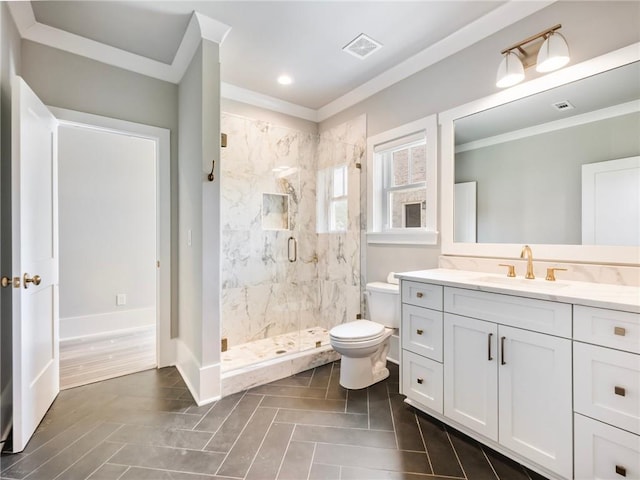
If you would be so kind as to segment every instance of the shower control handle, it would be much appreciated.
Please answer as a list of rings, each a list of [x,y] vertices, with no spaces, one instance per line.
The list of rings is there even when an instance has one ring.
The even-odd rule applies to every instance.
[[[288,242],[288,260],[292,263],[297,261],[297,240],[293,237],[289,237]]]

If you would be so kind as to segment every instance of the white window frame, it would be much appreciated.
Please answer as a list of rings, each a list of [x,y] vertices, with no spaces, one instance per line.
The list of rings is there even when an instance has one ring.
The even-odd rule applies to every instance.
[[[332,233],[346,232],[348,228],[340,229],[335,228],[334,207],[335,203],[343,202],[347,202],[347,225],[349,216],[348,209],[348,183],[349,170],[347,164],[331,167],[332,172],[329,198],[328,213],[328,226],[327,230]],[[338,169],[343,170],[343,195],[337,196],[335,194],[335,174]]]
[[[437,245],[439,238],[439,234],[437,230],[438,220],[437,169],[437,151],[438,131],[437,116],[435,114],[370,137],[367,140],[367,242],[371,244],[394,244]],[[395,146],[408,145],[414,143],[419,139],[426,139],[426,187],[426,216],[424,228],[385,228],[385,216],[387,208],[386,190],[384,184],[384,164],[381,152],[390,149]]]

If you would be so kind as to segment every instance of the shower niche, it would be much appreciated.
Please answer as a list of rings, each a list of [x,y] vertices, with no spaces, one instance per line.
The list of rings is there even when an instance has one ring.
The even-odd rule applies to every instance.
[[[269,193],[263,193],[262,198],[262,230],[289,230],[289,195],[285,194]]]

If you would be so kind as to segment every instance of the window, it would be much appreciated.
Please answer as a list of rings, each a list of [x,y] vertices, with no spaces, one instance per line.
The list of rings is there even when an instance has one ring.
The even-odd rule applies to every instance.
[[[347,167],[344,165],[333,169],[333,180],[331,188],[331,193],[329,203],[329,230],[334,232],[337,231],[346,231],[348,222],[347,211]]]
[[[347,165],[341,165],[328,168],[318,172],[317,182],[317,233],[338,232],[346,231],[348,227],[348,170]]]
[[[368,243],[381,243],[433,244],[437,243],[437,232],[436,151],[437,124],[435,115],[423,119],[375,136],[368,139]]]

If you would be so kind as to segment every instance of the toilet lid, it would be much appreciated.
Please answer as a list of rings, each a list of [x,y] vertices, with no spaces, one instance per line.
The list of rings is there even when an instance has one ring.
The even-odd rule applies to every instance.
[[[368,320],[358,320],[346,323],[336,326],[330,330],[330,337],[343,341],[363,341],[372,339],[381,336],[386,328],[382,325]]]

